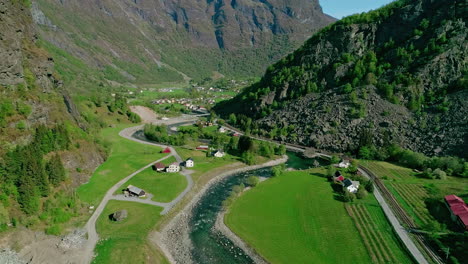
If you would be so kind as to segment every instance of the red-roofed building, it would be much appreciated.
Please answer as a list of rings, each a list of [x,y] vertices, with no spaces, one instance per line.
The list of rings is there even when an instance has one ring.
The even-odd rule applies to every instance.
[[[162,153],[171,153],[171,151],[169,147],[165,148],[165,149],[160,152]]]
[[[167,167],[162,163],[158,162],[159,163],[155,163],[153,166],[153,170],[158,171],[165,171],[163,170]]]
[[[468,207],[463,200],[459,197],[455,195],[449,195],[445,196],[445,201],[447,206],[451,213],[452,220],[457,221],[464,229],[464,230],[468,231]]]

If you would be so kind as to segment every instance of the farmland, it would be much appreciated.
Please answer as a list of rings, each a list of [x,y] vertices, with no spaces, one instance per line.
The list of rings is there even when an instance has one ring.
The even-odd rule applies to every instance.
[[[362,161],[361,163],[378,176],[392,193],[398,202],[419,226],[424,226],[438,219],[445,218],[438,213],[444,214],[448,213],[442,209],[434,210],[432,214],[427,203],[431,198],[441,201],[445,195],[452,194],[462,195],[468,193],[468,179],[463,178],[449,177],[446,180],[421,178],[418,174],[410,169],[395,165],[390,163],[377,161]]]
[[[102,136],[111,146],[111,152],[106,162],[99,166],[93,174],[88,183],[82,185],[76,190],[81,200],[91,205],[97,205],[104,195],[107,190],[123,178],[153,161],[155,161],[165,156],[167,154],[160,154],[161,148],[154,146],[146,145],[131,141],[117,135],[122,129],[132,125],[116,125],[115,127],[103,129]]]
[[[335,199],[330,185],[323,176],[324,169],[313,169],[311,174],[305,171],[288,172],[262,183],[253,189],[248,191],[235,201],[226,215],[225,222],[230,228],[268,261],[272,263],[349,263],[350,258],[356,263],[370,263],[372,260],[361,240],[359,232],[341,202]],[[337,247],[346,251],[346,257],[336,251]]]
[[[348,213],[353,219],[355,225],[361,235],[362,241],[370,255],[373,263],[412,263],[412,261],[400,243],[377,201],[373,196],[368,196],[363,202],[359,201],[346,205],[345,207]]]
[[[167,263],[163,256],[148,242],[147,237],[148,234],[160,217],[161,208],[149,205],[131,202],[117,201],[111,200],[107,205],[104,211],[100,216],[97,222],[97,230],[102,240],[97,245],[95,251],[97,255],[93,262],[94,264],[121,263]],[[128,217],[120,222],[114,222],[109,219],[109,215],[119,210],[125,210],[128,212]]]

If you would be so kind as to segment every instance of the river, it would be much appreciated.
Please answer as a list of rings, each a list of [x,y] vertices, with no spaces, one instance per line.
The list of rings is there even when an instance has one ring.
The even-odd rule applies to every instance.
[[[190,228],[190,237],[193,247],[191,253],[193,261],[200,264],[217,263],[229,264],[240,263],[254,263],[252,259],[242,250],[234,245],[230,240],[218,232],[213,231],[217,216],[222,210],[222,204],[224,200],[228,198],[233,187],[242,183],[250,176],[271,177],[271,168],[265,168],[246,172],[235,174],[219,182],[211,187],[192,210],[191,216],[189,224]],[[288,168],[303,169],[313,166],[313,160],[309,159],[304,159],[293,153],[288,153],[290,160],[287,164]]]

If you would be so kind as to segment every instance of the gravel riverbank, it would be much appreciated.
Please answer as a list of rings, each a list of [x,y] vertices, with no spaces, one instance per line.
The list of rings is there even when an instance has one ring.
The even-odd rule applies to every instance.
[[[158,246],[163,252],[171,264],[172,263],[181,263],[185,264],[194,263],[190,253],[193,247],[189,235],[190,228],[189,226],[189,222],[193,209],[209,188],[223,179],[235,174],[244,172],[278,165],[287,162],[287,156],[283,156],[282,158],[264,163],[265,164],[256,165],[228,171],[217,176],[208,182],[194,197],[160,232],[156,232],[151,235],[150,240]]]
[[[241,249],[255,261],[255,263],[260,264],[267,264],[269,263],[265,260],[258,254],[246,243],[232,231],[229,228],[224,222],[225,211],[222,211],[222,212],[218,214],[215,225],[214,225],[213,229],[217,232],[219,232],[226,237],[232,241],[235,245]]]

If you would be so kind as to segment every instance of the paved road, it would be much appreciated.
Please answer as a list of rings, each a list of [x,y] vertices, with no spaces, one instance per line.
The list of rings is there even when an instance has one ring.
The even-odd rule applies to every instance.
[[[402,227],[400,223],[386,201],[383,197],[378,189],[374,185],[374,194],[379,203],[394,229],[406,247],[419,264],[429,264],[421,252],[416,246],[409,236],[406,230]],[[370,175],[368,175],[364,170],[358,169],[362,174],[369,179],[371,179]]]
[[[94,256],[94,249],[99,239],[99,237],[96,231],[96,222],[103,211],[109,200],[116,200],[137,202],[157,206],[163,207],[162,215],[167,214],[190,190],[193,186],[193,180],[191,176],[192,171],[182,169],[181,174],[184,175],[188,183],[186,188],[175,199],[168,203],[163,203],[152,201],[150,196],[148,199],[142,199],[130,197],[126,197],[122,195],[113,195],[123,184],[142,171],[148,168],[157,162],[160,162],[172,156],[174,156],[177,162],[181,163],[183,160],[173,147],[146,141],[132,137],[135,132],[142,129],[143,125],[127,128],[122,130],[119,135],[127,139],[143,144],[157,146],[163,148],[169,147],[172,153],[162,158],[152,162],[144,167],[129,175],[117,183],[109,189],[103,199],[90,218],[85,226],[85,229],[88,235],[88,239],[85,248],[82,261],[86,264],[90,263]],[[190,117],[184,117],[161,121],[161,123],[168,124],[178,123],[189,120],[194,118],[189,116]]]
[[[88,235],[88,240],[86,244],[85,251],[83,255],[83,263],[89,263],[92,261],[94,254],[94,249],[97,243],[99,238],[96,229],[96,222],[98,218],[101,214],[107,204],[109,200],[113,199],[113,195],[121,186],[123,184],[142,171],[150,167],[156,162],[160,162],[173,155],[171,154],[149,164],[126,177],[117,183],[109,189],[103,199],[90,218],[85,226],[85,229]]]

